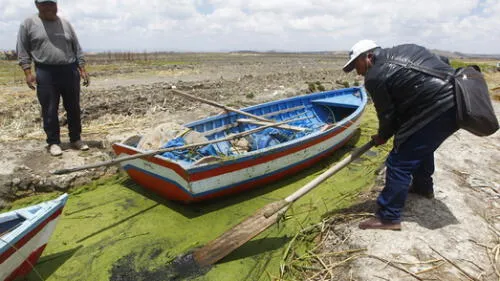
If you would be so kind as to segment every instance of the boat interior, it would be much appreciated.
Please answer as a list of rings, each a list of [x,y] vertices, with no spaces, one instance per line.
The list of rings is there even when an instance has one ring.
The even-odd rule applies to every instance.
[[[3,217],[0,217],[0,237],[2,237],[9,233],[21,225],[26,219],[18,214],[14,214]]]

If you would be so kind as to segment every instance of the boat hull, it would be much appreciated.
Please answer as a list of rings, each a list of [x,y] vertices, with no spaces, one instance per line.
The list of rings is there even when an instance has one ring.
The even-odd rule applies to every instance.
[[[0,280],[7,281],[17,280],[31,272],[46,246],[54,230],[62,212],[62,210],[67,200],[67,195],[65,194],[57,199],[9,213],[15,213],[17,216],[25,218],[23,222],[10,232],[0,237]]]
[[[354,135],[360,124],[360,118],[366,104],[366,97],[364,91],[358,108],[353,109],[353,113],[329,129],[315,133],[296,141],[292,141],[280,146],[268,148],[214,164],[203,165],[199,167],[185,168],[171,160],[158,155],[145,157],[122,162],[122,166],[131,178],[141,186],[156,193],[165,198],[186,203],[197,202],[212,199],[237,193],[274,182],[285,177],[293,175],[328,156],[343,145]],[[143,152],[135,148],[121,143],[112,145],[116,154],[120,156],[134,155]]]

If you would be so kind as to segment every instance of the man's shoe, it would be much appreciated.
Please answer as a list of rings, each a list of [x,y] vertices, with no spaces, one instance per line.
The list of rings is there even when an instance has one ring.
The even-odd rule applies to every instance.
[[[435,196],[433,191],[429,192],[421,192],[416,190],[415,188],[411,187],[410,187],[408,191],[410,193],[416,194],[424,197],[428,199],[434,199],[435,197]]]
[[[375,218],[371,218],[360,223],[359,226],[360,229],[371,229],[392,230],[397,230],[397,231],[401,230],[401,223],[397,222],[398,223],[392,222],[384,221],[376,217]]]
[[[60,156],[62,155],[62,151],[61,147],[57,144],[51,144],[53,145],[49,145],[49,153],[53,156]]]
[[[79,141],[72,142],[70,145],[73,149],[85,151],[89,149],[89,146],[81,141],[82,140],[77,140]]]

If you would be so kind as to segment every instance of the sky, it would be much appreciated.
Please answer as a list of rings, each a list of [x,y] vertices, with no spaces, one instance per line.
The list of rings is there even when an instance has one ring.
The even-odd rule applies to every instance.
[[[362,39],[372,39],[384,48],[405,43],[415,43],[434,49],[479,54],[500,54],[500,0],[351,0],[347,1],[333,0],[102,0],[58,0],[59,16],[68,19],[74,28],[84,51],[178,51],[211,52],[245,50],[264,51],[340,51],[349,50],[353,44]],[[17,33],[23,19],[37,13],[33,0],[0,0],[0,49],[15,49]]]

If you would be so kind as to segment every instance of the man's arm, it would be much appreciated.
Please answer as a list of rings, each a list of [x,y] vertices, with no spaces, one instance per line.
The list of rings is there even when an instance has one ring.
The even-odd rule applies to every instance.
[[[72,41],[73,50],[75,53],[76,58],[81,76],[83,80],[83,85],[85,86],[89,86],[90,84],[90,79],[89,75],[86,70],[85,66],[86,60],[85,62],[85,57],[84,55],[77,36],[75,31],[70,23],[67,24],[70,28],[72,35],[73,40]]]
[[[20,66],[23,70],[25,75],[25,80],[29,88],[35,90],[36,78],[32,73],[31,68],[32,61],[30,53],[30,44],[28,34],[25,27],[25,23],[21,24],[19,29],[16,47],[16,51],[18,55],[18,62]]]

